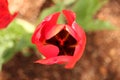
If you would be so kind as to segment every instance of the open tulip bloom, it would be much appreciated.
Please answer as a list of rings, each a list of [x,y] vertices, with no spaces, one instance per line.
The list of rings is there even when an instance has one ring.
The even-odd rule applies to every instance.
[[[39,24],[34,33],[32,37],[32,43],[36,44],[36,45],[38,49],[45,58],[46,59],[41,59],[35,62],[37,63],[46,64],[46,65],[57,64],[65,64],[65,68],[73,68],[75,64],[81,57],[83,53],[85,46],[86,42],[86,38],[85,33],[81,27],[75,22],[75,13],[71,11],[67,10],[64,10],[62,11],[68,23],[69,24],[57,24],[57,21],[60,14],[60,12],[57,12],[53,14],[48,16]]]
[[[8,1],[6,0],[0,0],[0,29],[6,28],[11,21],[16,17],[17,13],[15,13],[12,15],[9,10],[8,7]]]

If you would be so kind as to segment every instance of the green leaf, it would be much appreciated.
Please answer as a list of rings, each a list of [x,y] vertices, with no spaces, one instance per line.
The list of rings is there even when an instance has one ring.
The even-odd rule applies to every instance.
[[[8,48],[6,49],[1,57],[2,63],[4,63],[11,59],[15,54],[15,50],[13,46],[12,48]]]
[[[31,34],[32,36],[31,32],[30,32],[23,27],[22,27],[21,23],[22,24],[24,23],[20,21],[18,24],[18,21],[14,20],[7,28],[0,31],[0,65],[1,65],[6,62],[10,60],[18,51],[23,51],[21,50],[27,47],[33,47],[33,45],[31,43]],[[29,29],[29,26],[28,27]]]
[[[98,10],[102,7],[102,5],[106,3],[108,0],[101,1],[99,0],[77,0],[75,4],[74,3],[72,10],[73,8],[73,10],[76,14],[76,19],[77,23],[83,27],[86,31],[92,31],[96,30],[109,29],[113,29],[113,27],[109,22],[96,19],[93,19],[93,18]]]
[[[96,20],[92,21],[93,20],[89,21],[89,23],[83,26],[87,26],[83,28],[87,31],[94,31],[99,30],[110,29],[108,30],[113,29],[114,29],[114,26],[110,24],[110,22],[100,20]]]

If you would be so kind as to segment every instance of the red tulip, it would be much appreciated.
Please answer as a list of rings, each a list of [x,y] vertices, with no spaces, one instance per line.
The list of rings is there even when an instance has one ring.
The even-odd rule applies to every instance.
[[[36,44],[36,45],[38,49],[42,54],[44,57],[45,55],[45,59],[43,59],[36,61],[36,63],[47,64],[45,65],[56,64],[65,64],[65,68],[73,68],[75,64],[81,57],[83,53],[85,46],[86,42],[86,38],[85,33],[81,27],[75,22],[75,13],[71,11],[67,10],[63,10],[63,13],[67,20],[68,24],[58,24],[56,23],[59,16],[60,12],[55,13],[47,17],[39,24],[34,33],[32,37],[32,43]]]
[[[8,5],[8,1],[6,0],[0,0],[0,29],[6,28],[10,22],[14,19],[17,14],[18,13],[14,13],[13,15],[9,12]]]

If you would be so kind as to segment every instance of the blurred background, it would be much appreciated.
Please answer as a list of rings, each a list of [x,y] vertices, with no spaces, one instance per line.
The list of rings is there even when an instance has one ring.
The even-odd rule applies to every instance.
[[[14,13],[15,9],[19,11],[19,13],[16,19],[9,24],[8,28],[4,29],[0,31],[0,66],[1,70],[0,75],[0,80],[120,80],[120,26],[120,0],[17,0],[20,2],[13,2],[16,0],[9,0],[9,4],[12,4],[9,6]],[[33,62],[41,58],[42,58],[36,48],[31,42],[31,37],[37,25],[48,15],[55,12],[61,11],[63,9],[68,9],[74,11],[76,14],[76,22],[80,25],[82,26],[86,33],[87,38],[87,42],[86,47],[84,53],[82,57],[77,63],[73,69],[64,69],[64,67],[60,65],[55,65],[47,66],[39,64],[36,64]],[[65,20],[61,17],[60,17],[58,22],[62,24]],[[23,6],[18,7],[18,4],[20,4]]]

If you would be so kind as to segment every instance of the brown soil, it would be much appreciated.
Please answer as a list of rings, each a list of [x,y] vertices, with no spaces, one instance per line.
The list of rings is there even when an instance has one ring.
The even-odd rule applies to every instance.
[[[86,49],[84,54],[73,69],[69,70],[64,69],[63,66],[59,65],[45,66],[46,65],[36,64],[32,62],[38,59],[38,58],[34,51],[31,51],[30,56],[28,57],[24,57],[20,52],[16,54],[14,58],[8,62],[3,66],[3,70],[0,74],[0,80],[120,80],[120,58],[120,28],[119,30],[120,24],[120,1],[118,0],[110,0],[110,2],[104,6],[98,14],[98,16],[100,19],[104,19],[108,20],[112,23],[118,27],[118,29],[114,30],[108,30],[93,32],[86,33],[87,35],[87,44]]]

